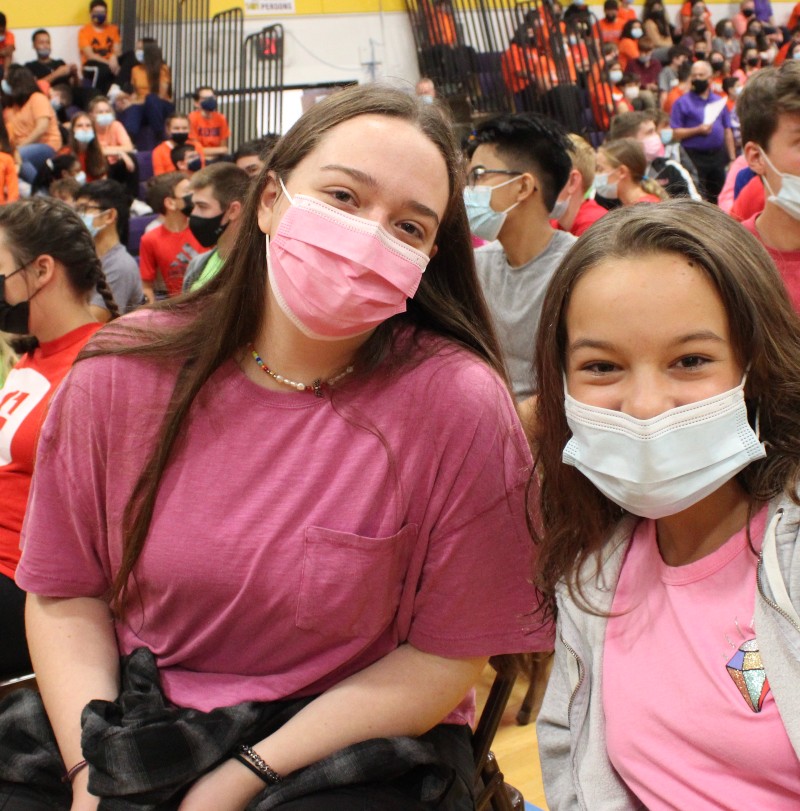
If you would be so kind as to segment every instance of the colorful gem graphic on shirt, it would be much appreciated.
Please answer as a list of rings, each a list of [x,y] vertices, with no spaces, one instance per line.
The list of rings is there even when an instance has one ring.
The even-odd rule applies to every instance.
[[[756,638],[744,642],[728,662],[726,667],[729,674],[739,690],[747,704],[753,712],[757,713],[761,711],[764,700],[770,688],[764,669]]]

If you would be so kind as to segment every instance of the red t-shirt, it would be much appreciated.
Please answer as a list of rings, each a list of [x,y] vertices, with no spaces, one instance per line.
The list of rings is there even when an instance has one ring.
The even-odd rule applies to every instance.
[[[593,199],[588,199],[583,202],[579,208],[572,226],[569,232],[576,236],[580,236],[595,222],[608,213],[608,210],[601,206]]]
[[[784,251],[776,249],[764,243],[763,239],[756,226],[756,219],[760,216],[760,212],[741,224],[755,236],[764,246],[775,264],[783,280],[792,303],[796,311],[800,313],[800,251]]]
[[[207,119],[201,111],[196,110],[189,114],[190,132],[190,140],[199,143],[204,147],[219,147],[222,141],[230,137],[230,132],[226,116],[214,110]]]
[[[140,272],[143,282],[155,282],[157,274],[161,275],[170,296],[180,294],[187,265],[193,257],[207,250],[199,244],[188,228],[178,232],[171,232],[162,225],[143,234],[140,246]]]
[[[732,205],[730,213],[734,218],[741,222],[750,219],[763,211],[766,204],[766,199],[763,184],[760,177],[756,176],[751,179],[742,189]]]
[[[76,356],[91,336],[102,326],[98,323],[88,323],[56,339],[42,344],[34,352],[25,354],[10,372],[0,393],[0,573],[13,579],[20,556],[19,541],[29,493],[38,436],[49,401],[55,389],[69,370]]]

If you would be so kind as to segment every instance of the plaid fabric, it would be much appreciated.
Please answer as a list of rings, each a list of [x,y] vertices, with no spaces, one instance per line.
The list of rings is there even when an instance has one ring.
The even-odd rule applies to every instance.
[[[122,692],[115,702],[92,700],[82,712],[82,748],[89,765],[89,790],[101,798],[100,811],[170,811],[177,808],[184,791],[201,775],[229,757],[238,743],[253,744],[275,731],[312,699],[263,703],[249,702],[207,713],[170,705],[161,692],[157,667],[152,653],[143,647],[122,660]],[[443,724],[420,738],[401,737],[369,740],[350,746],[284,779],[278,786],[267,788],[250,803],[247,811],[267,811],[283,803],[324,789],[404,778],[404,785],[412,787],[416,801],[447,811],[473,808],[472,800],[447,755],[453,752],[452,736],[465,732]],[[22,689],[11,694],[0,705],[0,781],[22,784],[45,790],[68,810],[71,799],[71,791],[60,782],[65,769],[39,694]]]

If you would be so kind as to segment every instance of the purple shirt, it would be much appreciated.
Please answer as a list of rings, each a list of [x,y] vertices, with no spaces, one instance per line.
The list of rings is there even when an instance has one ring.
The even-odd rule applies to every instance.
[[[706,99],[690,91],[675,101],[670,116],[670,124],[672,128],[690,128],[699,126],[703,123],[704,111],[708,104],[720,101],[721,97],[711,91]],[[684,148],[708,151],[724,149],[724,131],[731,128],[730,113],[725,106],[721,113],[714,122],[711,132],[707,135],[697,135],[684,139],[681,143]]]
[[[770,0],[754,0],[755,17],[760,21],[768,23],[773,14]]]

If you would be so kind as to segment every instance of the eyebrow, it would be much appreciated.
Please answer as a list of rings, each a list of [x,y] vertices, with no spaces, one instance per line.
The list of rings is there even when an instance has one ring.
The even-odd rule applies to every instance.
[[[358,169],[337,164],[330,164],[322,167],[322,170],[339,171],[344,173],[356,180],[372,188],[376,188],[380,185],[375,177]],[[409,200],[403,204],[419,214],[434,220],[437,227],[440,223],[439,217],[434,210],[420,202],[413,200]]]
[[[701,330],[678,337],[669,346],[681,346],[696,341],[712,341],[721,343],[725,343],[724,339],[711,330]],[[574,352],[580,349],[588,349],[611,350],[615,349],[615,345],[611,342],[588,338],[583,338],[577,340],[569,345],[568,350]]]

